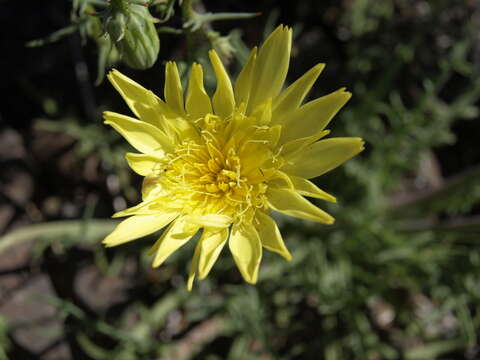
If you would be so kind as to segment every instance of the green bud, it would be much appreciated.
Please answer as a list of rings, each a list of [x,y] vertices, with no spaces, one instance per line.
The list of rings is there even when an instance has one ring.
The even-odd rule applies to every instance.
[[[135,69],[146,69],[151,67],[156,61],[158,56],[160,45],[158,34],[154,25],[152,16],[149,12],[148,7],[127,2],[126,0],[111,0],[105,21],[105,29],[121,56],[123,61],[129,66]]]
[[[106,20],[106,30],[113,42],[117,42],[121,41],[125,35],[125,33],[127,26],[126,16],[121,12],[115,12]]]
[[[117,50],[112,44],[112,40],[109,35],[105,33],[105,25],[102,26],[102,22],[100,17],[88,15],[94,13],[95,9],[90,5],[86,5],[83,11],[86,21],[82,23],[82,24],[79,28],[82,39],[88,37],[95,41],[98,53],[97,68],[97,78],[94,85],[100,85],[103,80],[105,73],[105,68],[117,63],[120,59],[120,56]]]

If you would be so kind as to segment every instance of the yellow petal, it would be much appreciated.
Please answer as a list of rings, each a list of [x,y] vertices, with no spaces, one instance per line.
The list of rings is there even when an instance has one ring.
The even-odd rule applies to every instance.
[[[205,279],[218,258],[228,238],[229,232],[228,227],[220,230],[216,230],[205,229],[202,235],[200,243],[201,249],[198,266],[199,279]]]
[[[187,283],[188,292],[192,290],[193,282],[198,270],[199,278],[200,280],[205,279],[221,252],[228,238],[228,229],[225,228],[221,230],[215,229],[216,230],[205,229],[201,237],[196,246],[193,258],[190,267],[189,275]]]
[[[271,176],[268,182],[268,186],[270,187],[281,188],[288,188],[293,189],[293,184],[290,177],[285,173],[281,171],[277,170],[275,170]]]
[[[236,103],[240,105],[241,103],[247,104],[251,91],[253,75],[256,61],[257,50],[256,46],[251,50],[249,58],[246,64],[241,71],[235,82],[234,92]]]
[[[148,154],[162,156],[167,152],[171,152],[173,147],[167,136],[157,128],[152,125],[118,113],[117,113],[107,111],[103,113],[104,117],[104,123],[110,125],[126,139],[134,148],[143,153]]]
[[[334,218],[324,211],[320,209],[298,194],[295,190],[287,189],[276,189],[270,187],[267,192],[268,203],[272,209],[291,216],[314,221],[327,224],[331,224],[334,222]]]
[[[264,146],[267,144],[273,148],[276,144],[281,134],[281,128],[280,124],[275,126],[260,130],[245,143],[239,152],[239,156],[242,160],[241,172],[245,175],[250,175],[253,169],[256,173],[260,167],[264,168],[276,167],[277,169],[280,165],[279,161],[283,160],[273,157],[271,152]],[[255,153],[255,157],[251,155]]]
[[[257,211],[256,216],[256,220],[259,221],[255,225],[260,237],[262,245],[267,249],[271,251],[276,252],[289,261],[293,258],[292,257],[289,251],[286,247],[278,227],[273,219],[268,215],[260,211]]]
[[[248,114],[265,101],[270,98],[274,98],[278,94],[282,88],[287,74],[289,64],[291,47],[292,31],[287,27],[280,25],[267,39],[260,49],[256,61],[253,78],[254,84],[252,84],[250,96],[247,109]]]
[[[281,131],[282,129],[280,125],[270,126],[269,128],[267,136],[265,138],[268,142],[269,146],[273,148],[274,147],[276,146],[278,142],[281,135]]]
[[[142,187],[142,201],[149,201],[155,199],[157,199],[163,195],[167,195],[165,190],[161,183],[158,181],[159,177],[153,174],[151,174],[144,177]],[[172,204],[169,201],[168,204]]]
[[[162,214],[146,215],[135,215],[123,221],[115,228],[113,232],[106,237],[103,241],[106,247],[116,246],[124,243],[150,234],[159,230],[170,223],[179,214],[175,213],[160,213]]]
[[[257,119],[257,124],[260,126],[268,125],[271,123],[272,117],[272,100],[268,98],[265,102],[260,105],[253,111],[252,116]]]
[[[202,65],[194,63],[190,75],[188,89],[188,93],[186,99],[186,109],[188,114],[191,115],[191,119],[195,120],[199,118],[203,118],[206,114],[212,113],[212,109],[210,97],[209,97],[204,88],[203,79],[203,74]]]
[[[323,130],[315,134],[302,138],[298,138],[281,145],[281,155],[286,158],[289,158],[295,155],[301,153],[309,145],[310,145],[324,137],[330,133],[330,130]]]
[[[364,141],[360,138],[333,138],[320,141],[308,146],[305,150],[286,159],[286,165],[283,166],[282,170],[290,175],[293,175],[309,179],[319,176],[333,169],[342,164],[360,152],[364,149]]]
[[[324,129],[335,115],[351,97],[351,93],[341,89],[339,90],[310,102],[281,118],[283,128],[282,135],[280,142],[284,143],[294,139],[309,136]]]
[[[149,253],[155,253],[155,256],[152,267],[159,267],[169,256],[188,241],[198,230],[200,226],[188,224],[185,220],[185,218],[178,218],[168,227],[150,250]]]
[[[107,76],[107,77],[114,87],[120,94],[134,114],[139,118],[156,126],[161,126],[161,110],[158,105],[161,100],[151,91],[146,89],[126,76],[114,69]]]
[[[193,286],[193,282],[195,277],[198,266],[199,259],[201,251],[201,245],[200,241],[196,245],[195,249],[192,261],[191,261],[189,274],[187,284],[187,291],[191,291]]]
[[[219,228],[224,228],[229,226],[232,222],[232,218],[226,215],[218,214],[209,214],[201,216],[187,216],[186,221],[190,222],[190,223],[198,225],[202,227]]]
[[[241,169],[242,175],[248,176],[252,176],[253,171],[253,176],[257,175],[261,175],[261,170],[258,169],[264,167],[270,167],[269,161],[270,163],[272,159],[272,156],[270,152],[266,150],[264,146],[260,145],[257,143],[250,143],[243,146],[239,156],[242,160],[242,165]],[[255,156],[251,156],[251,154],[255,154]]]
[[[253,225],[240,225],[234,224],[232,230],[229,241],[229,247],[237,266],[245,281],[254,284],[257,282],[259,266],[261,261],[262,253],[261,242],[258,234]]]
[[[182,117],[176,117],[167,123],[169,126],[169,133],[172,139],[178,139],[177,142],[182,142],[190,140],[199,141],[200,137],[199,130],[195,127],[194,123]]]
[[[217,81],[217,85],[215,93],[213,97],[213,105],[215,114],[225,118],[231,115],[234,109],[235,105],[235,101],[232,87],[230,79],[220,59],[215,50],[211,50],[209,53],[210,60],[212,64],[216,77]]]
[[[301,195],[320,199],[336,203],[336,198],[324,191],[319,188],[313,183],[306,179],[300,177],[294,176],[289,176],[292,182],[295,190]]]
[[[281,93],[275,100],[273,107],[273,116],[276,122],[287,113],[294,110],[299,107],[308,93],[325,66],[325,64],[318,64],[312,68]]]
[[[179,74],[177,66],[175,62],[167,62],[165,72],[165,81],[164,94],[166,103],[173,109],[177,114],[182,115],[185,113],[184,108],[183,96],[183,92]]]
[[[129,165],[136,173],[140,175],[145,176],[152,174],[159,174],[163,167],[161,158],[157,156],[133,153],[127,153],[125,156]]]
[[[148,201],[144,201],[132,207],[119,211],[112,215],[113,218],[115,218],[136,215],[149,215],[158,214],[159,210],[155,205],[155,202],[154,202],[150,200]]]

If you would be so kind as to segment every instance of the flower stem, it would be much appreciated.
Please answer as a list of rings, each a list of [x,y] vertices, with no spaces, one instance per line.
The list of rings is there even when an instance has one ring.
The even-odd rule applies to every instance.
[[[26,226],[10,232],[0,238],[0,253],[4,252],[12,246],[42,238],[46,238],[50,240],[53,238],[80,236],[87,242],[91,239],[97,239],[104,236],[113,230],[114,226],[118,224],[118,220],[104,219],[93,219],[89,220],[54,221]]]

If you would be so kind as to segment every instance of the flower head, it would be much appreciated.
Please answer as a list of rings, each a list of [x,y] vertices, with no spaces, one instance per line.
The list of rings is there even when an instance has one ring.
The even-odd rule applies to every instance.
[[[115,217],[129,216],[103,241],[108,246],[115,246],[149,234],[168,226],[151,249],[154,267],[161,265],[167,257],[191,239],[197,232],[201,232],[193,257],[188,283],[189,290],[196,275],[201,279],[206,277],[227,242],[239,270],[245,280],[250,283],[256,283],[263,248],[273,251],[290,261],[291,255],[285,245],[275,221],[270,216],[271,209],[295,217],[332,225],[334,218],[308,201],[304,196],[335,202],[335,198],[319,188],[307,179],[324,174],[351,158],[363,149],[363,141],[359,138],[341,138],[321,139],[330,132],[325,129],[331,119],[348,100],[352,94],[342,89],[302,105],[305,97],[325,65],[319,63],[291,85],[282,91],[288,68],[291,48],[291,29],[280,25],[268,38],[259,50],[253,49],[247,63],[232,86],[228,75],[217,54],[212,50],[209,55],[217,80],[216,91],[211,98],[203,87],[203,72],[201,64],[193,64],[185,97],[175,62],[167,62],[164,101],[114,69],[108,77],[139,120],[112,112],[104,112],[105,123],[115,128],[139,153],[127,153],[126,158],[131,168],[144,177],[141,204],[116,213]]]

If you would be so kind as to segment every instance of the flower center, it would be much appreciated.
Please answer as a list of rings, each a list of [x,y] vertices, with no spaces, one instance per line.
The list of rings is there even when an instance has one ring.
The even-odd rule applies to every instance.
[[[250,221],[254,216],[256,209],[266,207],[266,194],[269,170],[274,162],[270,141],[261,133],[268,133],[268,127],[249,126],[249,121],[240,122],[240,127],[233,120],[225,121],[213,115],[207,115],[199,124],[200,139],[186,141],[178,146],[174,153],[168,155],[168,161],[163,173],[159,180],[163,189],[167,190],[169,200],[181,201],[185,213],[200,215],[216,213],[230,216],[236,221]]]

